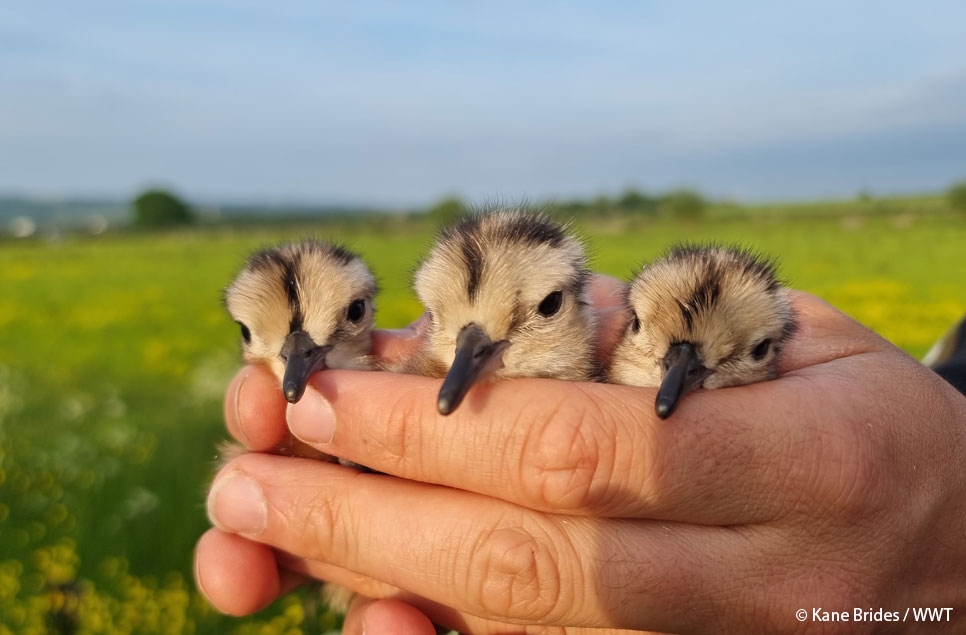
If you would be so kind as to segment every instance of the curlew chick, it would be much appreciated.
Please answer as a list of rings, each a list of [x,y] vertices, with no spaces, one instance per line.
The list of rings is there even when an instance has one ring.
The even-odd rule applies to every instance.
[[[323,241],[306,240],[258,252],[252,256],[226,291],[225,303],[233,319],[240,325],[245,362],[266,364],[278,378],[287,401],[294,403],[301,399],[312,373],[328,368],[368,370],[375,367],[370,351],[374,314],[375,279],[364,262],[357,256],[341,247]],[[285,455],[326,460],[335,460],[289,435],[274,451]],[[325,583],[323,593],[329,606],[343,614],[353,594],[347,588]],[[222,463],[244,451],[239,445],[230,443],[221,446]],[[343,465],[366,469],[348,461],[339,459]]]
[[[365,263],[357,256],[341,247],[326,242],[307,240],[261,251],[253,255],[226,290],[225,303],[233,319],[240,325],[243,356],[246,362],[266,364],[278,378],[287,401],[294,403],[301,399],[312,373],[327,368],[356,369],[365,370],[375,368],[370,353],[376,282]],[[310,458],[329,458],[290,436],[276,449],[277,453]],[[241,452],[240,448],[228,443],[221,448],[224,461]]]
[[[300,399],[312,373],[327,368],[370,369],[374,366],[369,354],[374,315],[373,298],[377,289],[374,277],[360,258],[341,247],[321,241],[306,240],[262,251],[252,256],[226,291],[225,303],[234,320],[241,326],[243,356],[248,363],[265,363],[280,380],[285,397],[292,404]]]
[[[427,342],[424,350],[411,361],[404,371],[434,377],[445,377],[438,398],[438,411],[446,416],[455,410],[473,385],[487,377],[550,377],[575,381],[595,379],[595,319],[588,302],[586,286],[589,275],[584,248],[579,241],[546,215],[519,210],[500,210],[469,215],[443,232],[415,274],[414,287],[428,314]]]
[[[774,265],[758,256],[742,249],[713,246],[678,246],[664,257],[645,267],[630,284],[628,295],[631,319],[613,354],[607,378],[612,383],[659,387],[655,405],[658,417],[669,417],[685,394],[697,388],[718,388],[759,382],[775,377],[778,356],[785,341],[794,330],[795,323],[786,290],[777,279]]]

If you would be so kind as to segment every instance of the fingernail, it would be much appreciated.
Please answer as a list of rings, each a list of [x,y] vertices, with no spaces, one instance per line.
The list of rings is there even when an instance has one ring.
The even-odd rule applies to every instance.
[[[204,581],[201,566],[200,568],[196,552],[194,559],[194,573],[196,584],[199,590],[210,605],[215,606],[205,589]]]
[[[397,329],[383,329],[382,331],[386,334],[398,339],[409,340],[417,338],[420,334],[419,330],[416,328],[411,326]]]
[[[234,408],[234,417],[238,424],[236,432],[241,438],[237,439],[246,447],[250,447],[247,437],[245,423],[242,419],[242,409],[240,408],[242,391],[245,384],[252,371],[252,366],[246,366],[242,373],[240,378],[234,387],[234,393],[231,398],[231,402]]]
[[[267,527],[267,507],[263,492],[258,482],[241,470],[234,470],[216,481],[209,494],[207,507],[209,518],[216,527],[228,532],[248,535],[261,533]]]
[[[333,438],[336,425],[334,412],[328,401],[317,391],[309,386],[303,396],[297,403],[288,405],[286,415],[288,425],[292,433],[299,439],[307,443],[329,443]]]

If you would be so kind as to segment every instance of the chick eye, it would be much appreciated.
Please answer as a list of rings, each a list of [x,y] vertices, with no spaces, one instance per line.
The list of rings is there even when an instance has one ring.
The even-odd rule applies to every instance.
[[[637,334],[640,330],[640,321],[638,315],[633,311],[633,319],[630,326],[632,332]]]
[[[563,296],[562,291],[554,291],[544,298],[538,307],[538,312],[545,317],[550,317],[556,314],[561,308]]]
[[[241,333],[243,339],[246,344],[251,344],[251,333],[249,329],[244,323],[238,322],[240,327]]]
[[[355,323],[359,322],[365,315],[365,301],[361,299],[357,299],[350,303],[347,312],[347,319],[352,322]]]
[[[766,338],[757,344],[751,351],[751,355],[754,360],[759,361],[765,357],[771,348],[772,341],[770,338]]]

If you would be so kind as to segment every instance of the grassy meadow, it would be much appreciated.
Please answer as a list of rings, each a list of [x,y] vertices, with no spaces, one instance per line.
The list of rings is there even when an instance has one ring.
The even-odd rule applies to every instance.
[[[317,632],[335,626],[330,615],[306,613],[305,604],[293,597],[249,619],[219,616],[195,590],[191,570],[193,543],[207,527],[203,502],[216,442],[225,436],[220,407],[224,389],[239,364],[237,329],[221,306],[222,289],[251,250],[308,234],[338,240],[366,257],[380,280],[377,325],[396,328],[415,318],[421,310],[408,289],[411,267],[430,242],[433,228],[427,221],[400,218],[371,225],[354,222],[307,223],[276,228],[210,228],[163,234],[118,233],[56,240],[0,241],[0,633],[247,633]],[[789,284],[818,294],[918,358],[966,309],[966,217],[949,212],[943,198],[748,209],[714,207],[704,220],[688,222],[617,215],[577,221],[576,227],[588,240],[596,270],[622,277],[676,240],[735,242],[777,256]]]

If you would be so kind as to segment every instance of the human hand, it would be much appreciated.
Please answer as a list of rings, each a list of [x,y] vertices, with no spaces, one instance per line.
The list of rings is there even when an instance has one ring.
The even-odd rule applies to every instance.
[[[195,576],[199,588],[216,608],[231,615],[247,615],[267,607],[279,597],[287,594],[306,581],[306,576],[286,567],[286,554],[278,552],[270,547],[235,534],[212,528],[199,539],[196,549]],[[285,421],[286,401],[278,385],[278,380],[267,368],[260,366],[246,366],[239,371],[229,385],[224,404],[224,414],[228,430],[241,449],[253,452],[273,453],[280,445],[288,443],[289,431]],[[378,361],[390,365],[399,363],[421,346],[424,337],[425,319],[421,319],[404,329],[373,331],[373,351]],[[346,624],[365,607],[366,614],[375,613],[377,625],[380,606],[385,605],[397,624],[405,624],[407,617],[415,611],[398,602],[372,600],[358,596],[353,601],[346,619]],[[424,616],[417,621],[431,625]],[[239,454],[233,447],[229,457]]]
[[[195,566],[198,585],[216,607],[229,614],[246,615],[264,608],[305,581],[306,577],[286,567],[292,558],[261,543],[214,528],[204,534],[198,542]],[[283,417],[278,416],[286,407],[274,376],[262,367],[250,366],[242,369],[232,381],[226,394],[225,417],[229,432],[243,448],[255,452],[272,452],[290,434]],[[615,345],[627,318],[624,306],[625,283],[604,275],[593,275],[589,286],[590,300],[598,319],[602,364]],[[414,609],[399,601],[373,599],[356,595],[345,618],[347,632],[352,632],[352,625],[366,622],[379,633],[378,624],[392,625],[393,632],[411,623],[435,633],[431,623]],[[373,356],[386,367],[397,367],[423,345],[427,323],[424,316],[404,329],[373,331]]]
[[[669,422],[654,417],[652,389],[521,379],[478,387],[463,408],[444,420],[433,408],[437,380],[333,371],[316,376],[311,400],[291,410],[290,424],[305,441],[337,419],[333,439],[316,447],[409,480],[350,472],[337,466],[280,457],[246,456],[230,464],[215,481],[240,476],[253,480],[256,504],[236,506],[258,521],[245,527],[228,513],[231,502],[219,495],[210,500],[213,517],[223,527],[286,550],[289,567],[347,585],[371,596],[399,596],[439,622],[473,632],[523,632],[526,625],[551,625],[568,628],[621,628],[703,632],[823,630],[821,624],[796,620],[797,608],[851,611],[855,607],[964,606],[959,583],[965,568],[963,476],[944,468],[963,461],[966,402],[931,372],[818,299],[795,294],[802,327],[786,348],[782,376],[775,381],[739,388],[694,393]],[[254,428],[283,430],[284,407],[263,412]],[[264,407],[266,396],[247,383],[236,408]],[[198,547],[199,580],[212,570],[205,535]],[[372,609],[410,606],[362,603],[355,616],[380,615]],[[347,620],[347,632],[358,632],[359,621]],[[285,590],[281,581],[264,598]]]

